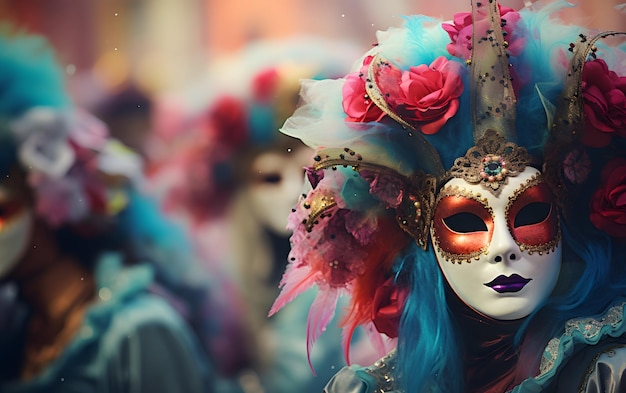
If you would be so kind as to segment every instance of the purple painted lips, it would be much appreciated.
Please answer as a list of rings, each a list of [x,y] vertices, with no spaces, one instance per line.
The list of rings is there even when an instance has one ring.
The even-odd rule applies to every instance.
[[[489,283],[484,284],[499,293],[508,293],[517,292],[521,290],[531,279],[524,278],[517,274],[514,274],[508,277],[503,275],[497,277]]]

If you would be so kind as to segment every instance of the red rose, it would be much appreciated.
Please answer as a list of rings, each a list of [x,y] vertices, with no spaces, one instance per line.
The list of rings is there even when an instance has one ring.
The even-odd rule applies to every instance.
[[[273,98],[275,97],[280,79],[279,71],[275,68],[270,68],[259,73],[255,76],[252,82],[252,92],[254,100],[264,103],[270,103]]]
[[[346,120],[353,122],[362,122],[379,121],[385,116],[384,112],[374,104],[367,94],[365,85],[369,66],[373,60],[373,56],[367,56],[364,60],[361,68],[359,72],[353,73],[347,76],[344,84],[342,90],[343,101],[342,102],[344,111],[348,116]]]
[[[472,13],[466,12],[454,14],[453,24],[443,23],[442,27],[448,34],[452,42],[447,45],[447,50],[452,55],[467,60],[471,58],[472,40]],[[517,56],[523,49],[525,45],[525,39],[519,34],[517,34],[517,25],[520,18],[520,14],[512,8],[502,7],[498,4],[503,27],[502,28],[508,44],[507,50],[513,56]]]
[[[244,104],[236,98],[228,96],[224,96],[219,99],[208,114],[209,122],[208,132],[216,142],[223,146],[235,149],[247,142],[248,134],[247,113]]]
[[[460,63],[448,61],[445,57],[438,57],[430,66],[422,65],[411,68],[403,73],[400,85],[400,93],[398,97],[390,96],[390,104],[405,121],[416,124],[424,134],[435,134],[449,119],[455,115],[459,107],[459,102],[458,98],[462,93],[464,87],[460,74]]]
[[[398,337],[398,327],[408,293],[408,289],[398,286],[394,281],[394,277],[389,277],[382,285],[377,288],[373,298],[372,311],[372,320],[376,328],[381,333],[383,333],[392,338]]]
[[[626,240],[626,159],[618,158],[609,162],[603,170],[601,178],[601,184],[592,197],[590,211],[590,218],[595,227],[620,240]]]
[[[608,145],[615,134],[626,137],[626,77],[620,77],[614,72],[609,70],[604,60],[597,59],[584,64],[582,76],[582,84],[585,121],[585,128],[582,139],[583,144],[593,147],[603,147]]]

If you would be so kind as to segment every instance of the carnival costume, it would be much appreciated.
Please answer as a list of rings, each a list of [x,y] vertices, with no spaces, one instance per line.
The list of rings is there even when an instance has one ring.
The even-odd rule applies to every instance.
[[[616,32],[596,32],[559,21],[558,12],[569,4],[539,2],[517,12],[492,1],[472,1],[472,13],[461,13],[445,23],[423,16],[407,17],[404,27],[378,33],[378,43],[360,59],[355,70],[342,79],[303,82],[302,104],[280,131],[299,138],[317,152],[307,173],[310,185],[289,217],[293,233],[289,265],[281,282],[282,290],[271,311],[272,315],[312,285],[320,288],[310,312],[307,330],[309,350],[335,312],[336,301],[344,294],[351,298],[345,320],[344,349],[349,349],[352,330],[363,324],[398,340],[397,348],[371,367],[348,366],[328,383],[326,392],[520,392],[623,391],[626,354],[623,317],[626,288],[624,249],[626,214],[623,203],[625,178],[626,96],[625,34]],[[472,273],[505,265],[508,273],[480,282]],[[514,247],[496,252],[504,235]],[[531,277],[522,272],[530,265],[541,273]]]
[[[11,364],[11,368],[2,370],[0,392],[212,392],[212,367],[199,349],[196,338],[183,318],[166,299],[151,292],[157,288],[155,276],[177,288],[183,288],[181,277],[192,273],[173,257],[185,255],[183,233],[170,227],[150,200],[141,194],[142,170],[138,156],[110,137],[103,123],[73,106],[65,92],[63,74],[50,47],[41,37],[26,35],[4,25],[0,41],[0,118],[0,169],[2,173],[2,269],[0,279],[14,281],[18,289],[18,309],[26,312],[5,313],[12,336],[2,341],[3,364]]]

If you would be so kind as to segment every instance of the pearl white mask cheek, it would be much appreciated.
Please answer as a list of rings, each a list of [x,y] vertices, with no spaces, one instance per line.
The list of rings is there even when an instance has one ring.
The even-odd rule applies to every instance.
[[[246,198],[252,214],[257,221],[277,234],[287,236],[290,232],[286,229],[288,215],[297,202],[299,195],[304,183],[304,167],[310,158],[311,154],[307,149],[298,149],[290,154],[275,152],[261,153],[252,164],[252,172],[251,181],[246,191]]]
[[[19,208],[11,206],[11,204],[0,204],[0,210],[3,214],[0,218],[0,279],[6,277],[15,267],[24,253],[30,241],[31,237],[33,222],[33,214],[30,209],[22,207]]]
[[[442,188],[435,211],[431,233],[438,263],[449,285],[459,298],[470,307],[482,314],[499,320],[510,320],[522,318],[529,315],[547,299],[555,286],[560,271],[561,257],[560,236],[558,217],[550,192],[536,169],[528,167],[517,176],[508,178],[508,182],[497,197],[478,185],[470,184],[459,178],[452,179]]]

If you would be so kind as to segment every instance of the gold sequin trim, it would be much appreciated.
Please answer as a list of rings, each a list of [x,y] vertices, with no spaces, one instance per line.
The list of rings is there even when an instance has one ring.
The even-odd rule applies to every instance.
[[[467,254],[456,254],[445,251],[441,248],[439,240],[434,231],[433,226],[431,226],[431,233],[433,241],[433,245],[444,258],[446,260],[451,262],[460,264],[464,262],[471,263],[472,260],[478,260],[482,254],[486,255],[488,251],[488,245],[474,252]],[[446,186],[440,190],[435,203],[435,207],[442,198],[450,196],[460,196],[477,201],[482,204],[495,221],[495,218],[493,210],[489,205],[487,199],[482,197],[481,194],[475,194],[463,188],[456,186]]]

